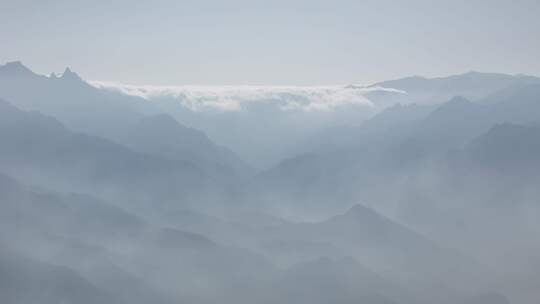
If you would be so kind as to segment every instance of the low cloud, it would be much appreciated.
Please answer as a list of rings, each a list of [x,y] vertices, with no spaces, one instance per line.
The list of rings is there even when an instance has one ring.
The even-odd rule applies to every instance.
[[[372,108],[376,106],[366,97],[367,93],[378,91],[392,92],[405,94],[405,92],[389,88],[357,86],[239,86],[169,86],[129,85],[111,82],[91,81],[92,85],[99,88],[123,93],[129,95],[138,96],[150,100],[169,98],[174,99],[193,111],[217,110],[228,111],[241,111],[261,103],[268,103],[283,111],[302,111],[306,112],[317,111],[329,111],[346,106],[356,106]]]

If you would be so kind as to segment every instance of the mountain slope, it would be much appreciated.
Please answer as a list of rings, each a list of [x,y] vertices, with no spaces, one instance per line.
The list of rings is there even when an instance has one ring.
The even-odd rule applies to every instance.
[[[278,277],[272,288],[273,292],[264,303],[288,302],[301,303],[366,303],[377,304],[408,303],[407,299],[399,298],[399,289],[370,271],[364,268],[352,258],[345,258],[334,261],[328,258],[322,258],[295,265]]]
[[[4,101],[0,101],[0,140],[3,144],[0,148],[0,165],[5,172],[29,182],[58,189],[68,187],[81,192],[97,193],[109,197],[116,197],[119,202],[157,200],[160,204],[175,203],[186,203],[198,196],[211,195],[223,188],[217,185],[196,166],[190,162],[172,161],[137,153],[125,147],[101,138],[72,132],[54,119],[35,112],[21,111]]]
[[[386,184],[392,185],[403,191],[403,184],[406,179],[436,162],[450,151],[463,148],[468,142],[488,131],[494,124],[508,122],[520,124],[529,124],[540,120],[540,84],[512,86],[480,102],[473,102],[461,97],[456,97],[434,108],[423,106],[406,106],[411,112],[397,118],[391,112],[402,112],[399,107],[381,113],[359,127],[340,130],[337,135],[330,133],[316,140],[321,144],[306,153],[282,162],[275,167],[259,175],[254,184],[261,192],[285,202],[295,201],[298,208],[295,212],[314,212],[315,208],[320,208],[322,213],[328,212],[322,206],[328,207],[327,201],[336,201],[334,212],[338,209],[358,201],[377,202],[380,211],[388,207],[393,214],[402,197],[395,191],[388,191]],[[422,183],[426,184],[435,183],[426,176]]]
[[[483,291],[490,291],[493,287],[488,280],[476,281],[480,278],[484,278],[489,271],[473,259],[454,250],[446,248],[406,227],[377,213],[373,210],[357,204],[343,214],[322,221],[284,224],[269,230],[268,234],[263,234],[268,240],[279,241],[284,244],[290,244],[282,250],[290,250],[296,245],[299,249],[306,243],[325,245],[328,249],[334,247],[333,253],[326,251],[333,258],[352,257],[362,265],[366,265],[375,273],[394,282],[397,289],[391,289],[381,295],[385,296],[401,294],[404,302],[407,297],[413,303],[423,303],[448,301],[450,303],[461,295]],[[381,280],[372,276],[372,280],[360,281],[366,284],[380,284]],[[323,251],[312,250],[311,260]],[[280,249],[274,248],[273,255],[278,257]],[[358,276],[366,270],[357,272]],[[398,302],[397,297],[392,298]]]
[[[520,75],[512,75],[492,73],[469,72],[467,73],[445,77],[429,78],[418,76],[408,77],[400,79],[380,82],[370,86],[373,87],[385,87],[406,91],[406,95],[398,95],[399,99],[393,100],[396,102],[406,103],[435,104],[443,102],[457,95],[473,100],[478,100],[484,98],[497,91],[517,85],[540,83],[540,78],[532,76]],[[377,101],[377,96],[370,96],[373,98]]]
[[[103,90],[93,87],[68,68],[60,77],[53,75],[49,77],[35,74],[20,62],[10,62],[0,67],[0,97],[8,100],[18,107],[25,110],[36,110],[54,117],[74,131],[95,135],[127,145],[139,152],[152,154],[163,157],[165,155],[177,160],[192,162],[200,166],[216,167],[216,163],[224,171],[232,171],[241,174],[249,173],[249,168],[230,151],[213,143],[201,132],[183,126],[165,115],[158,115],[162,112],[156,105],[141,98]],[[159,146],[160,148],[148,148],[150,144]]]
[[[191,128],[186,127],[177,122],[172,116],[165,114],[159,114],[145,117],[134,123],[124,135],[118,138],[118,141],[133,149],[144,153],[158,156],[172,160],[183,161],[191,161],[203,169],[211,176],[218,177],[225,181],[230,179],[235,176],[240,177],[251,173],[251,169],[233,153],[227,149],[216,145],[202,132]]]
[[[78,194],[63,194],[22,184],[7,176],[0,174],[0,243],[2,247],[0,254],[0,268],[5,267],[0,273],[0,295],[4,287],[6,294],[27,299],[12,288],[28,285],[28,290],[38,289],[35,293],[25,295],[30,302],[38,301],[40,293],[49,290],[54,291],[55,298],[67,297],[70,303],[78,303],[77,297],[85,295],[81,292],[88,293],[88,303],[94,303],[93,297],[100,296],[98,303],[173,303],[186,301],[192,303],[207,303],[222,299],[249,303],[254,294],[243,290],[246,286],[261,288],[264,281],[274,275],[275,269],[266,259],[247,250],[219,244],[199,234],[150,224],[122,210],[96,198]],[[5,266],[2,259],[4,250],[9,250],[13,259],[25,257],[70,269],[71,274],[56,273],[53,269],[41,272],[29,263],[29,270],[19,268],[17,263],[7,261]],[[69,286],[64,277],[73,277],[73,290],[63,290],[62,286]],[[22,276],[19,283],[13,282],[18,275]],[[39,280],[48,279],[51,287]],[[84,286],[84,282],[93,287]],[[83,286],[79,287],[78,279]]]
[[[47,263],[22,257],[18,255],[7,253],[4,249],[0,254],[0,297],[2,297],[2,302],[8,304],[33,303],[37,302],[45,304],[68,303],[95,304],[112,303],[118,303],[118,299],[97,288],[72,270],[66,267],[54,266]]]

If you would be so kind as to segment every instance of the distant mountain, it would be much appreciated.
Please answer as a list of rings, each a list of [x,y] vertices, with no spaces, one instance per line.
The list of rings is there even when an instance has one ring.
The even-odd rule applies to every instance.
[[[207,167],[224,175],[249,174],[249,168],[230,151],[213,143],[201,132],[184,126],[162,112],[155,104],[139,97],[98,89],[89,84],[68,68],[61,76],[52,75],[48,77],[36,74],[19,62],[10,62],[0,67],[0,98],[8,100],[21,109],[38,111],[56,118],[72,130],[109,139],[126,145],[139,152],[148,153],[158,156],[166,156],[173,159],[192,162],[202,167]]]
[[[356,126],[342,126],[325,129],[309,138],[300,144],[298,149],[299,153],[319,152],[324,151],[344,149],[361,145],[365,147],[371,146],[396,139],[401,135],[396,130],[406,130],[418,120],[423,119],[436,109],[440,105],[436,104],[431,105],[407,104],[396,103],[388,107]]]
[[[498,124],[493,127],[486,133],[477,138],[466,147],[465,152],[470,161],[475,161],[477,165],[481,165],[494,170],[502,170],[502,172],[517,174],[532,174],[537,173],[540,166],[540,119],[537,125],[529,126],[525,126],[507,123]]]
[[[341,248],[346,248],[348,252],[362,257],[361,262],[372,267],[380,267],[384,269],[409,269],[412,280],[414,271],[437,273],[446,269],[445,263],[452,263],[462,258],[457,254],[447,250],[417,233],[381,215],[369,208],[359,205],[355,205],[344,214],[335,216],[327,220],[316,223],[293,224],[290,235],[294,238],[294,232],[302,234],[302,239],[310,239],[325,240]],[[423,269],[420,265],[428,266]],[[434,265],[427,265],[428,261]]]
[[[160,114],[145,117],[134,123],[126,134],[118,138],[118,141],[137,151],[177,161],[190,161],[194,163],[206,172],[209,176],[213,176],[224,181],[233,181],[234,176],[241,177],[251,174],[252,169],[228,149],[215,145],[203,132],[190,128],[186,127],[177,122],[173,117],[167,114]]]
[[[226,187],[217,184],[198,167],[191,162],[170,160],[138,153],[118,144],[102,138],[72,132],[55,119],[36,112],[22,111],[4,101],[0,101],[0,140],[3,144],[0,148],[0,166],[3,171],[29,182],[55,189],[63,189],[70,188],[78,192],[94,193],[114,199],[118,203],[124,202],[134,207],[143,202],[153,202],[154,210],[160,206],[189,204],[193,198],[223,194]]]
[[[517,85],[497,92],[482,100],[481,103],[488,105],[489,111],[484,114],[488,120],[491,117],[498,122],[506,122],[520,124],[526,124],[537,123],[540,119],[540,84],[531,84],[529,85]]]
[[[429,175],[436,179],[438,190],[444,193],[453,193],[453,205],[466,204],[469,208],[468,213],[474,215],[473,209],[489,207],[492,212],[499,210],[500,215],[511,217],[530,208],[535,208],[535,197],[540,194],[536,186],[540,181],[540,128],[539,124],[526,126],[507,123],[503,123],[495,125],[483,134],[473,139],[462,148],[450,152],[440,158],[437,164],[416,173]],[[438,203],[428,203],[433,206],[444,205],[445,199],[441,198],[431,198]],[[540,230],[540,226],[521,223],[516,223],[515,227],[525,224],[529,228]],[[417,204],[422,203],[418,199]],[[472,195],[474,200],[469,199]]]
[[[264,303],[290,302],[299,303],[367,303],[378,304],[409,303],[406,299],[398,298],[399,288],[363,267],[352,258],[345,258],[334,261],[328,258],[322,258],[295,265],[277,278],[272,289],[272,294],[268,296]]]
[[[540,84],[540,78],[532,76],[520,75],[512,75],[492,73],[470,72],[462,74],[445,77],[427,78],[419,76],[408,77],[400,79],[380,82],[372,85],[369,87],[386,87],[404,91],[408,94],[392,96],[394,103],[398,102],[403,103],[415,103],[426,104],[441,103],[457,95],[473,100],[479,100],[497,91],[517,85],[536,84]],[[376,102],[380,102],[385,101],[386,96],[367,95]]]
[[[404,137],[428,136],[428,133],[446,132],[463,137],[466,132],[472,134],[467,139],[474,137],[485,131],[496,122],[532,122],[540,116],[538,97],[540,82],[540,78],[525,76],[512,76],[500,74],[469,73],[450,77],[430,79],[419,77],[415,77],[381,83],[376,85],[396,85],[402,89],[429,86],[433,83],[458,80],[471,87],[478,88],[477,84],[468,82],[468,78],[483,79],[487,82],[499,80],[502,84],[487,88],[481,97],[472,96],[463,90],[449,90],[449,95],[439,100],[432,99],[424,104],[418,100],[397,100],[389,106],[357,126],[349,126],[330,128],[318,133],[310,138],[305,145],[304,151],[313,152],[308,149],[332,149],[363,145],[368,145],[391,141],[401,142]],[[441,137],[441,142],[447,139]],[[456,143],[449,143],[448,147]]]
[[[83,238],[88,241],[112,239],[134,235],[141,232],[144,226],[142,221],[135,216],[116,206],[107,203],[93,196],[74,193],[68,194],[61,194],[35,187],[23,185],[10,177],[0,174],[0,197],[2,204],[0,203],[2,235],[10,237],[3,234],[10,229],[16,229],[20,235],[30,235],[41,232],[47,231],[52,234],[60,234],[76,238]],[[78,229],[72,229],[75,225]]]
[[[320,208],[323,213],[328,212],[328,207],[341,208],[356,201],[375,202],[381,207],[384,201],[397,201],[399,197],[390,197],[393,192],[384,190],[389,181],[396,181],[423,168],[431,162],[435,162],[450,151],[463,148],[472,140],[488,131],[494,124],[509,122],[519,124],[529,124],[540,121],[540,85],[533,84],[515,86],[503,90],[479,102],[473,102],[461,97],[455,97],[437,106],[396,106],[380,113],[358,127],[336,129],[327,133],[321,133],[311,146],[312,150],[282,162],[273,168],[264,172],[254,181],[255,187],[267,192],[285,202],[296,201],[294,206],[305,212]],[[328,206],[327,201],[336,201],[339,206]]]
[[[197,96],[186,96],[194,89],[185,87],[164,99],[148,100],[94,87],[68,68],[62,75],[39,76],[17,61],[0,66],[0,298],[9,303],[179,303],[289,303],[456,304],[506,304],[511,301],[533,303],[538,296],[540,209],[537,202],[540,195],[540,80],[534,77],[470,72],[462,75],[431,79],[416,77],[384,82],[369,87],[267,88],[253,87],[240,94],[231,86],[227,91],[200,89]],[[213,142],[206,134],[183,124],[208,128],[218,139],[232,143],[262,163],[290,155],[271,168],[252,176],[253,170],[229,150]],[[251,98],[239,101],[227,99],[242,95]],[[221,95],[207,97],[208,91]]]
[[[540,194],[538,186],[540,182],[540,128],[536,125],[519,125],[507,123],[498,123],[460,148],[446,153],[433,162],[416,168],[407,174],[407,180],[399,185],[387,186],[399,199],[400,210],[399,215],[400,220],[420,231],[428,231],[430,236],[474,255],[485,263],[498,267],[503,260],[505,269],[522,268],[512,276],[501,278],[502,285],[511,286],[514,294],[506,293],[510,296],[525,299],[537,298],[537,291],[529,285],[520,282],[538,282],[538,261],[530,256],[537,256],[540,251],[540,246],[533,240],[540,231],[538,198]],[[503,248],[512,248],[510,253]]]
[[[262,192],[271,198],[264,203],[271,210],[319,217],[359,201],[391,216],[436,240],[474,256],[491,267],[500,268],[503,260],[508,269],[522,267],[521,273],[512,278],[501,278],[501,285],[513,287],[503,292],[509,296],[533,300],[538,294],[523,284],[514,282],[537,281],[537,262],[523,252],[540,252],[538,245],[531,241],[540,230],[536,200],[539,195],[538,124],[540,120],[540,87],[536,85],[518,85],[499,92],[475,103],[459,96],[428,110],[423,106],[402,106],[388,109],[359,127],[341,129],[347,134],[327,134],[327,138],[320,138],[321,146],[307,153],[287,160],[257,177]],[[324,238],[324,231],[317,230],[313,239],[319,242],[335,241],[345,233],[332,232],[334,239]],[[407,117],[389,115],[407,108],[411,110]],[[345,231],[366,231],[365,227],[352,225]],[[486,301],[490,296],[472,296],[471,301]],[[423,255],[430,250],[424,249],[417,256],[426,261],[434,260]],[[360,260],[365,265],[373,266],[376,262]],[[386,277],[397,278],[375,269],[379,273]],[[496,296],[497,300],[504,304],[505,297]],[[510,254],[505,249],[505,245],[514,248]],[[347,244],[358,244],[357,240],[350,240]],[[336,141],[338,135],[347,140]],[[442,264],[428,268],[438,269]],[[395,262],[398,258],[387,258]]]
[[[242,289],[248,286],[259,288],[278,271],[266,259],[245,249],[221,245],[199,234],[149,223],[97,198],[79,194],[64,194],[23,184],[5,175],[0,174],[0,258],[0,295],[11,301],[26,299],[30,302],[41,301],[47,304],[49,293],[52,301],[60,301],[65,297],[71,302],[76,302],[77,297],[86,297],[89,303],[174,303],[179,301],[198,302],[203,300],[213,302],[220,298],[230,301],[240,300],[248,304],[255,294]],[[42,262],[25,262],[25,258]],[[199,282],[207,282],[201,287]],[[44,265],[59,265],[54,267]]]
[[[35,303],[37,302],[45,304],[68,303],[94,304],[113,303],[123,303],[113,296],[104,291],[99,289],[68,267],[55,266],[48,263],[23,257],[19,254],[9,253],[2,249],[0,252],[0,295],[2,298],[2,303],[8,304]]]
[[[417,156],[426,153],[433,155],[439,154],[452,149],[458,149],[474,138],[486,132],[495,124],[507,122],[521,124],[528,124],[540,122],[540,84],[532,84],[530,85],[519,85],[508,88],[493,94],[479,102],[472,102],[462,97],[455,97],[442,104],[423,119],[419,119],[410,126],[408,130],[395,130],[402,133],[402,143],[397,142],[401,151],[411,148],[416,150],[407,152]]]
[[[114,96],[100,91],[89,85],[67,67],[60,77],[53,76],[49,77],[36,74],[20,62],[10,62],[0,67],[0,98],[9,100],[22,109],[27,110],[36,110],[55,117],[76,131],[99,135],[114,135],[124,124],[141,119],[146,112],[156,112],[150,104],[141,99],[122,95]]]
[[[486,271],[482,266],[472,259],[453,250],[442,247],[436,243],[402,225],[388,218],[382,216],[373,210],[357,204],[344,213],[323,221],[285,224],[276,227],[270,230],[266,237],[273,240],[289,241],[289,247],[296,243],[299,249],[307,242],[332,245],[336,248],[334,258],[346,256],[351,256],[359,262],[383,277],[389,278],[400,287],[402,296],[407,293],[419,295],[418,290],[424,288],[431,288],[431,292],[423,291],[423,296],[416,299],[415,303],[421,303],[436,295],[440,296],[444,294],[449,298],[462,294],[466,294],[476,288],[489,288],[487,284],[476,284],[475,279],[484,276]],[[371,278],[374,280],[358,281],[366,284],[381,284],[381,279]],[[388,291],[383,295],[387,296],[392,293]],[[366,271],[355,272],[358,275]],[[399,288],[393,292],[398,294]],[[272,255],[279,255],[278,251]],[[317,250],[312,250],[315,255]]]
[[[5,300],[15,301],[13,303],[41,301],[47,303],[90,301],[88,303],[144,303],[151,299],[160,303],[167,303],[164,297],[148,286],[140,279],[114,262],[114,255],[103,247],[110,242],[121,242],[141,236],[147,228],[141,220],[121,209],[94,197],[80,194],[62,194],[22,184],[5,175],[0,174],[0,241],[2,248],[0,255],[0,267],[4,267],[4,271],[0,271],[0,293]],[[2,289],[11,286],[13,290]]]

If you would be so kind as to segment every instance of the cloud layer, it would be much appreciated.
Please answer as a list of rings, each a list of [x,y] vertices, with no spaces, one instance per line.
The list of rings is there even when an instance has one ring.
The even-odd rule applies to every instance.
[[[241,111],[263,103],[270,103],[283,111],[331,111],[342,106],[359,106],[372,108],[376,106],[366,97],[367,93],[378,91],[401,93],[405,94],[405,92],[389,88],[357,86],[225,86],[154,86],[144,85],[140,86],[123,84],[111,82],[91,81],[90,83],[99,88],[119,92],[130,95],[137,96],[150,100],[169,98],[176,99],[186,107],[194,111],[214,110],[231,111]]]

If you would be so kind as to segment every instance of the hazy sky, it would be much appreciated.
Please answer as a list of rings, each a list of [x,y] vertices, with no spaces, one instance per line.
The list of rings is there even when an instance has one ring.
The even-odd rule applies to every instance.
[[[324,84],[365,83],[415,74],[429,76],[437,76],[476,70],[540,75],[540,0],[488,1],[423,1],[419,0],[387,1],[317,1],[281,1],[183,1],[171,0],[149,1],[118,0],[114,1],[0,0],[0,62],[20,60],[39,73],[59,72],[68,65],[86,79],[124,82],[134,84],[209,84],[319,85]]]

